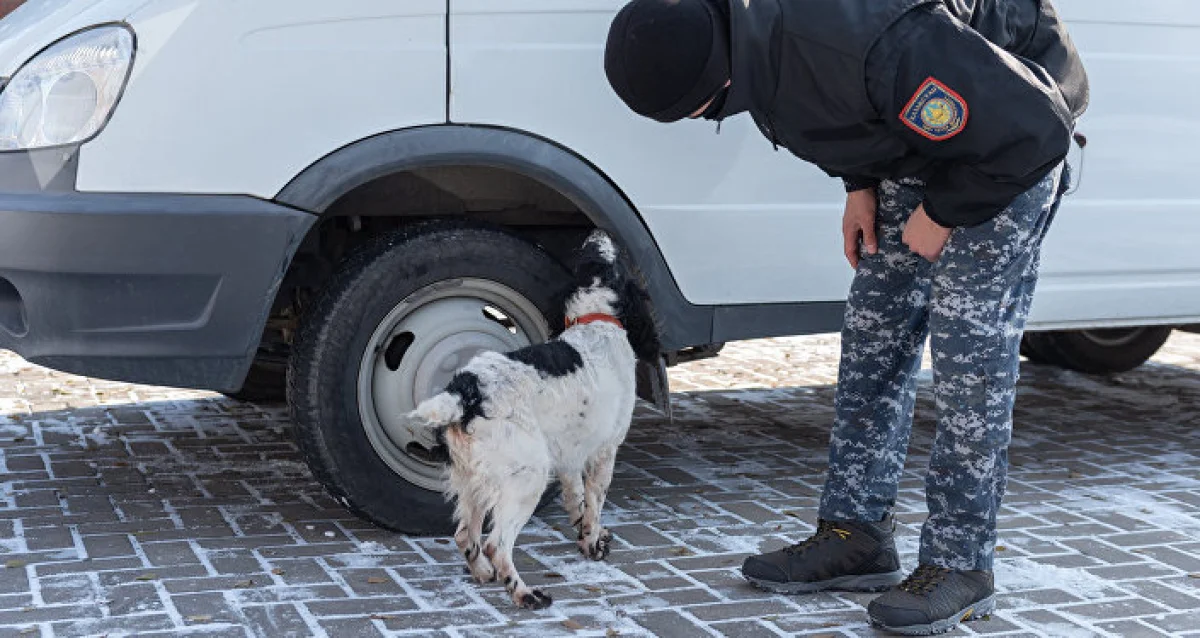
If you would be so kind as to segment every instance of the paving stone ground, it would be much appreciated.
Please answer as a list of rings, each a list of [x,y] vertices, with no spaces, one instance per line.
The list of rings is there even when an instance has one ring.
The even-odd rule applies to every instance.
[[[605,518],[618,539],[607,563],[583,563],[566,535],[566,518],[553,508],[531,522],[520,541],[518,563],[529,581],[547,589],[557,602],[543,613],[513,611],[500,588],[470,585],[447,538],[409,538],[372,527],[342,510],[315,484],[296,452],[283,408],[234,403],[211,394],[111,383],[52,373],[0,352],[0,621],[0,636],[609,636],[871,636],[864,612],[868,595],[828,594],[791,598],[763,594],[745,586],[736,573],[745,554],[779,547],[812,531],[824,464],[836,369],[837,338],[811,337],[732,344],[720,358],[673,368],[675,420],[642,410],[622,454]],[[1003,517],[997,578],[1004,595],[995,615],[958,631],[958,635],[1053,636],[1200,636],[1200,335],[1177,334],[1151,365],[1113,378],[1092,378],[1039,366],[1025,366],[1012,449],[1012,480]],[[917,533],[924,514],[922,478],[932,431],[930,398],[925,388],[900,499],[901,547],[907,567],[914,565]]]

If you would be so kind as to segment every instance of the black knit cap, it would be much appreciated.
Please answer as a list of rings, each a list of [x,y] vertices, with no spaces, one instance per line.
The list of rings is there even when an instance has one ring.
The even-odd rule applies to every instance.
[[[617,94],[636,113],[663,122],[674,122],[690,116],[717,94],[730,78],[728,25],[711,0],[631,0],[617,15],[610,28],[605,55],[605,69],[610,83]]]

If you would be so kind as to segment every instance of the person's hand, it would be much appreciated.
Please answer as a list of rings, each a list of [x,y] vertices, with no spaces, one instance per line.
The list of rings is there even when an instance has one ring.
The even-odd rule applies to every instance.
[[[951,234],[952,229],[946,228],[933,221],[926,212],[922,203],[911,216],[906,225],[903,235],[903,242],[915,253],[931,262],[937,262]]]
[[[876,213],[877,201],[875,188],[870,188],[849,193],[847,197],[843,221],[844,253],[852,268],[857,269],[860,258],[860,238],[866,252],[873,255],[878,252],[878,243],[876,237]]]

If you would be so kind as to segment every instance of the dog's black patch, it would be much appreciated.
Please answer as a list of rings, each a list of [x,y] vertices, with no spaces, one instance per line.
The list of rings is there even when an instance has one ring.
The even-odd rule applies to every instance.
[[[463,410],[462,425],[464,431],[472,420],[485,417],[482,406],[484,398],[480,380],[476,375],[470,372],[460,372],[453,377],[445,390],[449,393],[458,396]]]
[[[561,377],[566,376],[582,368],[583,362],[581,355],[578,350],[568,343],[560,340],[556,340],[528,347],[505,354],[510,359],[528,365],[537,370],[542,377]]]

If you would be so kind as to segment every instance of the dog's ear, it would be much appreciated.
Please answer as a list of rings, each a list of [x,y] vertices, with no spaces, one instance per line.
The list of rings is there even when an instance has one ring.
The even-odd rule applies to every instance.
[[[630,345],[638,359],[650,362],[657,362],[662,350],[658,329],[653,313],[650,298],[632,277],[626,280],[620,295],[621,315],[620,319],[624,325]]]

